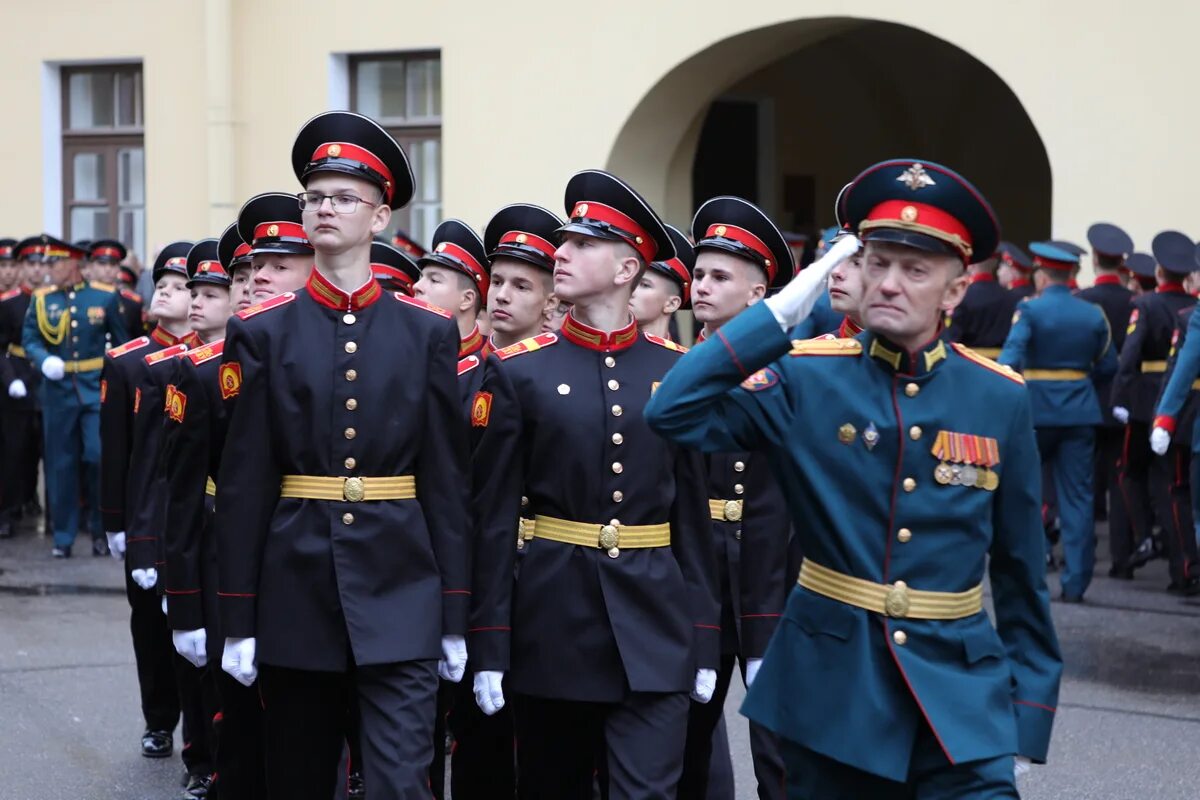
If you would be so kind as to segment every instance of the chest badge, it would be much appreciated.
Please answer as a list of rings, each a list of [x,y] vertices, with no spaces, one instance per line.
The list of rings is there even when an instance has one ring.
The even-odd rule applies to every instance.
[[[872,451],[879,441],[880,435],[874,423],[870,422],[862,434],[863,441],[869,452]]]
[[[998,441],[993,438],[940,430],[930,451],[939,462],[934,471],[935,481],[941,485],[961,486],[995,492],[999,484],[998,474],[991,469],[1000,463]]]
[[[838,439],[842,444],[849,445],[853,443],[857,434],[855,426],[850,423],[846,423],[838,428]]]

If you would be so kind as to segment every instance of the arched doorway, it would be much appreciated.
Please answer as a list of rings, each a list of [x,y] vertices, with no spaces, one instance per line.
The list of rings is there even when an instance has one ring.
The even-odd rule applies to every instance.
[[[722,41],[678,64],[649,90],[624,125],[609,155],[609,169],[632,180],[673,224],[686,224],[697,202],[720,192],[748,195],[773,215],[782,228],[810,234],[833,223],[833,201],[840,187],[866,165],[890,157],[917,156],[952,166],[977,184],[997,209],[1006,238],[1021,243],[1049,235],[1051,227],[1051,171],[1044,145],[1020,101],[1002,79],[986,65],[954,44],[908,26],[867,20],[840,18],[799,20],[743,33]]]

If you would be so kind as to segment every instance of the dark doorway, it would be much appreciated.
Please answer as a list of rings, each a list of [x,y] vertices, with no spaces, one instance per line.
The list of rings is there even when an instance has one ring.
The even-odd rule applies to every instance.
[[[758,175],[758,156],[759,128],[758,103],[751,101],[717,100],[710,106],[700,134],[692,172],[693,208],[717,195],[735,195],[757,203],[759,198]]]

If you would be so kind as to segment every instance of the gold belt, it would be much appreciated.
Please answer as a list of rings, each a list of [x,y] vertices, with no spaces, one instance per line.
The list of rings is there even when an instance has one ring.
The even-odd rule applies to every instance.
[[[977,353],[993,360],[998,359],[1002,351],[1002,348],[992,347],[971,347],[972,350]]]
[[[670,525],[666,523],[636,526],[632,525],[584,523],[538,515],[534,518],[536,538],[546,539],[563,543],[606,550],[610,557],[617,558],[621,547],[633,549],[664,547],[670,545]],[[531,531],[530,538],[534,535]]]
[[[80,373],[101,370],[103,367],[104,361],[103,357],[97,357],[88,359],[73,361],[64,361],[64,373]]]
[[[1027,369],[1022,373],[1025,380],[1042,381],[1072,381],[1085,379],[1090,376],[1086,371],[1073,369]]]
[[[743,499],[733,500],[711,499],[710,497],[709,502],[711,520],[736,522],[742,520],[743,510]]]
[[[982,584],[964,592],[946,592],[914,590],[901,581],[886,585],[848,576],[805,559],[801,567],[798,584],[813,592],[858,608],[896,618],[937,619],[957,619],[972,616],[982,610]]]
[[[26,351],[22,346],[15,344],[9,344],[7,350],[10,355],[21,358],[27,358]]]
[[[1192,390],[1200,390],[1200,379],[1198,379],[1192,382]]]
[[[417,498],[415,478],[409,475],[386,477],[334,477],[286,475],[282,478],[280,497],[351,502],[411,499]]]
[[[1162,360],[1157,361],[1143,361],[1140,368],[1142,373],[1162,373],[1166,371],[1168,361]]]
[[[205,493],[207,495],[215,497],[216,493],[216,485],[214,481],[210,476],[206,480]]]

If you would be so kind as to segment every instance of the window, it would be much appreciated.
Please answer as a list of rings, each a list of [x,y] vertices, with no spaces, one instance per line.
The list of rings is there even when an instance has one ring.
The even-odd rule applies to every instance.
[[[106,65],[101,67],[68,67],[62,71],[63,100],[64,215],[67,240],[115,238],[124,244],[143,261],[145,256],[145,200],[142,74],[140,65]]]
[[[428,247],[435,229],[442,219],[441,152],[441,103],[440,56],[435,53],[354,56],[351,60],[351,109],[375,119],[393,135],[407,154],[415,177],[415,193],[407,207],[394,213],[388,235],[396,228],[403,229],[416,241]]]

